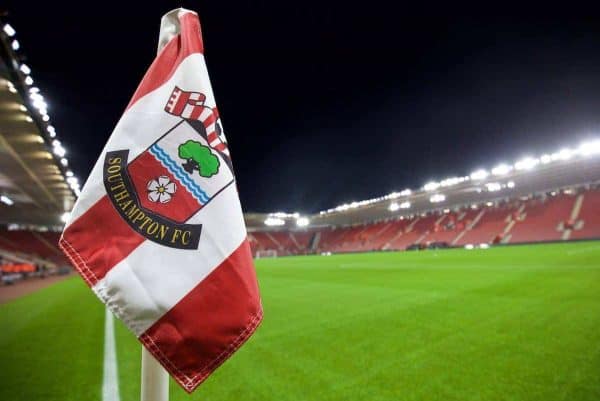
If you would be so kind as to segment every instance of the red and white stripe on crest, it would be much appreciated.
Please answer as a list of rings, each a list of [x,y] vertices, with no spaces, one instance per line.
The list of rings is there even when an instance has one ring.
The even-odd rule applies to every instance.
[[[176,86],[172,92],[170,97],[165,107],[165,111],[171,114],[182,117],[181,118],[201,121],[205,128],[207,136],[207,141],[211,147],[229,156],[229,151],[223,135],[220,136],[217,131],[217,124],[219,117],[217,108],[211,108],[205,105],[206,96],[200,92],[185,91]]]

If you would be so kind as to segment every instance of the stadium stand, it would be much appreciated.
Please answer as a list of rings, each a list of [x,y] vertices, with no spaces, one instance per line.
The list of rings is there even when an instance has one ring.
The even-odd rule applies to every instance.
[[[570,190],[546,194],[479,206],[465,206],[456,210],[437,210],[417,216],[405,217],[349,226],[333,227],[299,231],[289,230],[275,230],[253,231],[250,236],[253,251],[277,250],[277,256],[327,252],[336,253],[383,250],[401,250],[413,248],[464,246],[468,244],[506,244],[600,238],[600,189],[590,189],[577,192]],[[311,249],[311,244],[318,238],[318,244]]]

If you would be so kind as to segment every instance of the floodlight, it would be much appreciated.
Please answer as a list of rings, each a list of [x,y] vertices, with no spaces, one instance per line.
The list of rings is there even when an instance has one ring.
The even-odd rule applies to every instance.
[[[474,180],[482,180],[488,177],[489,173],[485,170],[483,169],[479,169],[472,173],[471,172],[470,178]]]
[[[20,46],[19,42],[17,41],[19,40],[14,40],[11,42],[11,46],[14,51],[15,51],[19,50]]]
[[[540,161],[541,160],[534,158],[530,157],[526,157],[516,162],[514,166],[516,170],[529,170],[538,165]]]
[[[436,182],[430,182],[426,184],[425,184],[423,188],[426,191],[432,191],[437,189],[438,187],[439,189],[440,184]]]
[[[270,226],[281,226],[285,224],[285,222],[283,219],[272,217],[268,217],[264,222],[265,225]]]
[[[430,197],[430,202],[432,203],[436,203],[443,202],[446,198],[444,194],[435,194]]]
[[[509,165],[503,163],[498,165],[492,169],[492,174],[498,176],[505,175],[509,173],[512,169],[513,168]]]
[[[13,27],[9,24],[8,23],[4,25],[3,30],[9,37],[15,36],[16,32]]]
[[[21,64],[20,68],[19,68],[21,72],[22,72],[26,75],[29,75],[31,73],[31,69],[25,64]]]
[[[306,217],[299,217],[296,221],[296,225],[299,227],[304,227],[308,226],[310,222],[308,218]]]
[[[1,195],[0,198],[0,202],[1,202],[9,206],[13,205],[14,203],[14,201],[7,196],[3,195]]]
[[[388,210],[392,212],[396,211],[400,209],[400,205],[398,203],[394,202],[389,205]]]

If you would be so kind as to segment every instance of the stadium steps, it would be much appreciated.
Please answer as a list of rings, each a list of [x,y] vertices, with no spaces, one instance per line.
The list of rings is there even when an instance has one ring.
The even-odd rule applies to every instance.
[[[460,232],[457,236],[451,243],[452,245],[456,245],[460,239],[480,221],[483,216],[485,212],[485,209],[482,209],[473,220],[470,224],[466,225],[463,231]],[[466,214],[467,213],[463,214],[461,220],[463,219]]]
[[[570,216],[570,220],[569,221],[573,222],[580,227],[582,226],[582,222],[577,220],[580,214],[583,203],[584,198],[584,194],[579,194],[576,199],[573,206]],[[561,239],[564,240],[569,240],[571,236],[573,229],[564,229]],[[561,221],[559,229],[563,229],[564,225]],[[578,229],[577,225],[575,228]]]
[[[405,228],[399,228],[398,232],[391,237],[385,244],[382,248],[382,250],[386,250],[390,249],[392,243],[393,243],[399,238],[406,233],[407,233],[413,229],[411,228],[415,226],[414,225],[419,219],[419,217],[418,217],[413,221]]]
[[[313,236],[310,241],[309,244],[309,248],[310,252],[315,252],[318,248],[321,237],[321,232],[319,231],[317,231]]]
[[[284,248],[281,244],[271,233],[267,232],[265,232],[266,236],[276,245],[279,250],[283,250]]]
[[[302,249],[302,247],[298,242],[296,238],[292,232],[291,233],[290,231],[289,236],[292,242],[297,248],[298,251],[301,251]]]

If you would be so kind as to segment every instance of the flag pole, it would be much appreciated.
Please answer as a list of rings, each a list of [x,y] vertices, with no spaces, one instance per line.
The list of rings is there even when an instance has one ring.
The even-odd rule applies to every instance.
[[[141,401],[169,401],[169,386],[168,373],[143,345],[142,347],[141,374]]]

